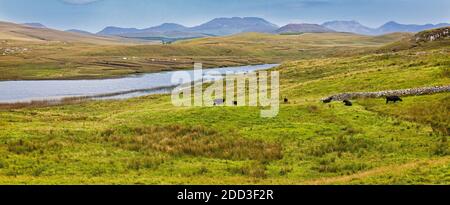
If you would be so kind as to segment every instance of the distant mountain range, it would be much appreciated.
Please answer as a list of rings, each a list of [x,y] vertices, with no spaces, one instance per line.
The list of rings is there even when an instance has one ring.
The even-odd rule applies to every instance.
[[[111,26],[104,28],[104,29],[96,34],[101,35],[106,35],[115,36],[127,34],[134,33],[138,33],[142,31],[140,29],[132,28],[124,28],[118,27]]]
[[[372,34],[374,31],[374,29],[372,29],[363,25],[358,22],[354,21],[330,21],[332,22],[327,22],[321,25],[323,26],[330,29],[340,32],[347,32],[360,34],[367,35],[372,35]]]
[[[385,24],[378,28],[372,28],[363,25],[356,21],[332,21],[321,24],[323,25],[313,24],[289,24],[280,28],[280,27],[264,19],[255,17],[234,17],[230,18],[217,18],[195,27],[186,27],[180,24],[170,23],[163,24],[159,26],[143,29],[112,27],[108,27],[96,34],[99,35],[111,35],[127,37],[155,37],[155,36],[176,38],[181,37],[187,38],[192,37],[217,36],[230,35],[245,32],[279,33],[313,33],[336,32],[346,32],[367,35],[380,35],[397,32],[418,32],[441,27],[450,26],[450,24],[443,23],[435,25],[431,24],[421,25],[414,25],[400,24],[392,21]]]
[[[77,34],[92,35],[96,35],[87,31],[75,29],[69,29],[71,30],[66,30],[66,32],[77,33]]]
[[[122,35],[135,34],[156,33],[161,33],[177,31],[184,31],[188,29],[187,27],[178,24],[172,23],[164,23],[164,24],[157,26],[143,29],[131,28],[110,27],[107,27],[101,31],[96,34],[101,35]]]
[[[47,28],[47,27],[40,23],[23,23],[25,24],[21,24],[23,25],[35,28]]]
[[[349,32],[358,34],[369,35],[380,35],[397,32],[416,32],[443,27],[450,26],[450,24],[444,23],[434,25],[434,24],[419,25],[413,24],[402,24],[392,21],[385,24],[378,28],[371,28],[363,25],[358,22],[354,21],[330,21],[332,22],[327,22],[321,25],[330,29],[341,32]]]
[[[314,24],[289,24],[287,25],[282,27],[275,31],[275,33],[281,34],[298,33],[324,33],[337,32],[333,30],[320,25]]]
[[[188,27],[174,23],[166,23],[156,26],[142,29],[134,28],[126,28],[110,26],[95,34],[85,31],[75,29],[67,30],[68,32],[88,35],[117,36],[131,38],[154,39],[180,39],[197,38],[211,36],[218,36],[231,35],[246,32],[276,33],[280,34],[289,33],[315,33],[338,32],[346,32],[367,35],[380,35],[397,32],[418,32],[431,29],[450,26],[448,23],[419,25],[411,24],[402,24],[392,21],[385,24],[377,28],[371,28],[356,21],[334,21],[326,22],[321,25],[315,24],[289,24],[280,28],[280,27],[262,18],[254,17],[233,17],[231,18],[217,18],[200,25],[192,27]],[[35,28],[48,28],[40,23],[25,23],[23,25]]]
[[[378,33],[379,34],[383,34],[395,32],[418,32],[437,28],[450,26],[450,24],[444,23],[433,25],[435,24],[418,25],[412,24],[406,25],[397,23],[397,22],[392,21],[385,24],[379,28],[377,29]]]
[[[189,31],[194,32],[220,36],[224,35],[228,35],[240,33],[245,32],[255,32],[270,33],[279,28],[279,26],[269,22],[264,19],[255,17],[247,17],[243,18],[237,17],[231,18],[217,18],[204,24],[194,27],[188,29]]]
[[[107,27],[96,34],[101,35],[113,35],[127,37],[153,37],[157,36],[164,37],[171,37],[175,38],[180,37],[186,38],[191,37],[218,36],[229,35],[245,32],[272,32],[280,27],[261,18],[251,17],[245,17],[243,18],[237,17],[231,18],[217,18],[195,27],[186,27],[182,25],[173,23],[167,23],[157,26],[143,29],[112,27]]]

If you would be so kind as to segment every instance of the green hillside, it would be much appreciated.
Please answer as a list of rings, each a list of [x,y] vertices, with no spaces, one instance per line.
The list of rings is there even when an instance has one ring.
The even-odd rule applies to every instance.
[[[120,101],[94,101],[46,107],[39,106],[17,109],[3,107],[0,112],[0,157],[0,184],[232,184],[450,184],[450,151],[448,138],[450,127],[450,93],[420,96],[405,97],[401,103],[387,105],[384,99],[363,99],[355,100],[352,107],[346,107],[340,101],[324,105],[319,99],[335,94],[345,92],[370,91],[410,88],[450,84],[450,51],[449,38],[394,52],[379,50],[375,45],[387,42],[371,39],[362,43],[343,42],[334,36],[321,36],[330,40],[307,41],[303,42],[323,54],[320,48],[341,49],[331,44],[353,44],[353,48],[366,48],[355,53],[347,47],[345,54],[336,58],[332,55],[318,56],[287,62],[276,68],[281,72],[281,95],[289,98],[290,103],[281,105],[280,114],[274,119],[259,118],[260,108],[245,107],[180,108],[172,106],[168,95],[156,95]],[[272,50],[295,49],[294,45],[277,46],[278,38],[303,38],[299,36],[276,36],[249,34],[243,36],[225,37],[224,48],[245,44],[249,41],[268,42]],[[221,44],[222,38],[212,38],[181,42],[174,45],[185,49],[188,54],[210,52],[190,45]],[[142,46],[125,51],[128,56],[150,51],[150,47]],[[257,51],[254,55],[265,56],[267,51],[254,45]],[[168,52],[171,47],[167,47],[162,53]],[[103,53],[93,50],[97,56]],[[269,56],[278,56],[272,52]]]

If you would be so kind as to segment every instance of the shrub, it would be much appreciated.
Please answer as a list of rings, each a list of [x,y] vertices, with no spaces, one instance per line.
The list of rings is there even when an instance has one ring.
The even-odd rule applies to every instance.
[[[10,152],[17,154],[25,154],[33,152],[38,151],[41,153],[48,149],[60,149],[63,147],[63,143],[50,139],[29,139],[25,140],[19,139],[21,140],[11,140],[6,143],[7,150]]]
[[[450,154],[450,152],[449,148],[450,144],[449,144],[447,136],[442,136],[442,137],[432,149],[432,150],[433,155],[441,156],[445,156]]]
[[[25,141],[21,139],[20,140],[16,140],[8,142],[7,145],[7,150],[10,152],[17,154],[23,154],[35,151],[35,150],[39,149],[40,146],[39,143],[38,143],[31,141]]]
[[[202,166],[199,170],[198,173],[199,175],[203,175],[208,173],[209,171],[207,167]]]
[[[0,160],[0,169],[7,168],[9,164],[5,161],[4,160]]]
[[[312,169],[322,173],[335,173],[348,174],[352,174],[361,171],[366,170],[370,168],[367,164],[360,162],[356,162],[340,161],[338,160],[334,157],[326,157],[320,159],[317,165],[313,166],[313,168]]]
[[[293,169],[290,167],[282,167],[279,173],[281,175],[279,176],[284,176],[291,172],[292,172]]]
[[[307,153],[314,156],[319,157],[323,156],[329,153],[337,152],[339,154],[345,152],[354,153],[358,153],[363,150],[369,149],[374,144],[373,142],[368,140],[369,139],[350,137],[342,136],[338,136],[337,138],[332,141],[316,146],[308,150]]]
[[[266,172],[266,168],[264,164],[257,162],[251,162],[253,163],[248,163],[237,170],[234,172],[236,173],[247,176],[255,178],[266,178],[267,176]]]
[[[39,176],[40,176],[45,172],[46,168],[42,166],[37,167],[33,168],[32,172],[32,176],[38,177]]]
[[[309,105],[311,106],[307,106],[308,111],[311,113],[317,113],[319,111],[319,107],[315,105]]]
[[[450,78],[450,69],[448,68],[444,68],[442,71],[442,76],[448,78]]]
[[[93,177],[99,177],[107,173],[107,170],[105,168],[98,166],[94,167],[90,170],[90,175]]]
[[[129,169],[137,170],[146,169],[150,169],[157,168],[157,167],[165,162],[166,158],[161,156],[153,156],[149,157],[148,156],[144,157],[128,159],[126,162],[128,170]]]
[[[112,135],[110,136],[101,135],[100,140],[107,143],[111,143],[115,146],[128,150],[139,152],[145,152],[150,150],[155,151],[162,152],[177,156],[186,155],[236,160],[249,160],[268,161],[282,158],[282,151],[280,143],[271,143],[260,140],[246,139],[234,133],[230,133],[226,136],[211,129],[200,126],[193,127],[175,125],[171,126],[134,128],[127,134],[106,131]]]

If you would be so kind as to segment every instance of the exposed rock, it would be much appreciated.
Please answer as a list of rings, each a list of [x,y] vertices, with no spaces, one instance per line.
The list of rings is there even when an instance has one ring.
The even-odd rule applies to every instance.
[[[18,54],[24,53],[29,51],[31,50],[27,48],[13,47],[8,47],[4,48],[0,47],[0,54],[1,52],[3,56],[7,55]]]
[[[416,35],[416,42],[429,42],[443,39],[449,37],[450,37],[450,27],[445,27],[443,28],[435,29],[433,30],[421,32]]]
[[[335,95],[322,99],[322,101],[329,101],[327,100],[336,101],[341,101],[360,98],[377,98],[389,96],[414,96],[433,94],[435,93],[450,92],[450,85],[445,86],[428,87],[420,88],[415,88],[399,90],[394,90],[374,92],[364,92],[344,93]]]

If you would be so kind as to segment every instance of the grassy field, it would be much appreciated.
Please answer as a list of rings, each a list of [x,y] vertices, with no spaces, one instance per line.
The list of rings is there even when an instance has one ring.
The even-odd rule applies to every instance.
[[[321,34],[277,35],[249,33],[225,37],[204,38],[195,40],[180,41],[170,45],[152,45],[128,43],[119,44],[113,39],[102,39],[74,36],[69,36],[62,39],[56,37],[63,35],[57,32],[48,34],[44,32],[38,39],[24,40],[24,36],[0,35],[0,80],[82,79],[113,78],[127,75],[170,70],[192,69],[194,62],[202,62],[205,68],[256,64],[279,63],[291,60],[332,57],[333,56],[347,56],[371,51],[387,43],[391,43],[411,35],[401,33],[375,37],[371,37],[345,33]],[[0,23],[0,34],[8,34],[8,32],[2,32]],[[41,40],[45,37],[49,40]]]
[[[308,52],[316,51],[323,55],[287,62],[277,68],[281,73],[281,95],[290,98],[290,104],[281,104],[280,113],[275,119],[259,118],[260,108],[254,107],[179,108],[171,105],[170,96],[156,95],[120,101],[95,101],[55,106],[0,110],[0,184],[450,184],[450,151],[448,138],[450,127],[450,93],[432,95],[405,97],[403,103],[386,105],[385,99],[362,99],[354,101],[354,106],[348,108],[339,102],[324,104],[320,102],[321,98],[342,92],[386,90],[450,84],[450,49],[447,39],[433,46],[427,45],[396,52],[359,53],[386,41],[372,38],[364,43],[353,43],[355,48],[362,47],[356,54],[347,48],[344,55],[336,57],[323,51],[341,48],[332,44],[342,44],[342,39],[325,35],[320,37],[331,39],[314,42],[306,40],[301,45],[311,44]],[[291,38],[302,39],[311,36],[276,36],[247,34],[242,36],[225,37],[227,43],[212,48],[245,45],[248,41],[267,42],[272,48],[299,50]],[[207,56],[211,44],[221,44],[221,37],[183,42],[156,51],[162,56],[170,56],[172,46],[185,49],[186,55]],[[137,46],[124,51],[118,50],[90,51],[89,56],[101,56],[111,53],[118,56],[138,56],[153,52],[150,46]],[[255,50],[254,55],[264,57],[267,52],[274,52],[268,56],[278,56],[276,49],[266,51],[263,45]],[[286,38],[288,43],[275,43],[279,38]],[[239,50],[233,50],[233,56],[240,56]],[[50,71],[41,76],[52,76]]]

